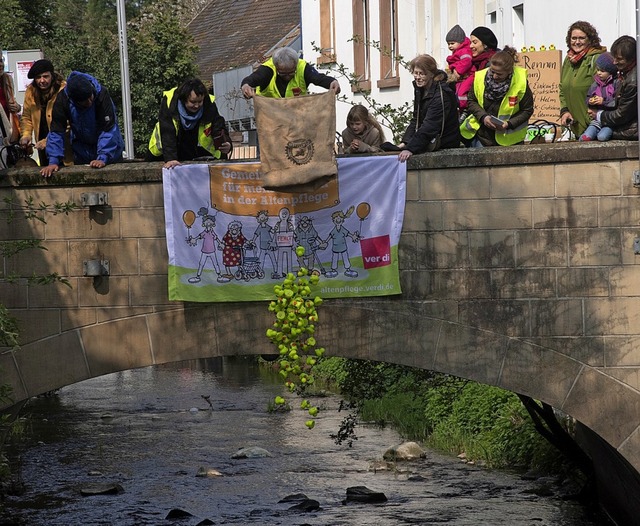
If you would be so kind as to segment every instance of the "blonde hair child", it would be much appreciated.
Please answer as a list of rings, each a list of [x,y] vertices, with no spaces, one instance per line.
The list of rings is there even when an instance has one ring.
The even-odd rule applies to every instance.
[[[345,149],[345,153],[351,154],[372,153],[382,151],[380,145],[385,141],[384,132],[381,126],[369,113],[366,107],[359,104],[352,107],[347,116],[347,128],[342,132],[343,142]]]

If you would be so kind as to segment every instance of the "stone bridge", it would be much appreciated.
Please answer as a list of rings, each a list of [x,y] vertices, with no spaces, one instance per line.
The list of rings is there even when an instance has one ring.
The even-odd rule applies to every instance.
[[[633,173],[638,167],[638,143],[611,142],[604,144],[551,144],[435,153],[410,159],[406,211],[400,250],[402,296],[327,301],[322,308],[318,337],[333,355],[388,362],[448,373],[540,399],[574,417],[606,440],[636,470],[640,469],[640,259],[633,247],[640,234],[639,189],[633,186]],[[83,166],[64,169],[51,180],[43,180],[34,169],[22,169],[0,176],[0,220],[10,216],[12,208],[32,197],[35,203],[82,202],[83,193],[102,192],[108,195],[107,206],[79,207],[67,215],[47,215],[46,223],[16,217],[10,224],[0,221],[0,239],[42,238],[47,250],[30,250],[2,260],[4,276],[19,276],[13,285],[0,280],[0,300],[17,317],[23,330],[22,349],[0,353],[0,383],[12,386],[15,402],[85,379],[132,368],[203,357],[270,353],[271,348],[264,335],[272,320],[265,303],[188,304],[168,301],[161,173],[159,165],[131,162],[95,171]],[[59,272],[71,285],[30,286],[25,279],[34,272]],[[85,260],[108,259],[111,275],[101,278],[83,277]]]

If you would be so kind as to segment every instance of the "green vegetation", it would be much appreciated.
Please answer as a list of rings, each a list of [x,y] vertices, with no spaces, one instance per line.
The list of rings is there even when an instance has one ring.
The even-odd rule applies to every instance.
[[[565,465],[562,454],[537,432],[533,422],[517,395],[501,389],[442,374],[406,367],[373,362],[329,358],[315,368],[317,378],[327,378],[334,381],[343,396],[352,403],[352,413],[343,421],[343,426],[351,426],[351,438],[343,428],[334,437],[342,442],[355,438],[354,418],[382,426],[391,425],[407,440],[415,440],[441,451],[456,455],[464,453],[468,460],[481,462],[491,467],[505,467],[554,471]]]
[[[53,61],[57,71],[66,77],[72,70],[83,71],[93,75],[108,89],[119,111],[122,112],[119,36],[115,3],[107,0],[32,0],[28,1],[4,0],[3,5],[7,18],[0,29],[0,39],[4,50],[31,49],[42,49],[45,57]],[[140,0],[126,4],[132,123],[136,156],[142,156],[156,120],[163,91],[169,89],[188,77],[198,75],[195,59],[198,48],[185,27],[201,4],[200,0]]]

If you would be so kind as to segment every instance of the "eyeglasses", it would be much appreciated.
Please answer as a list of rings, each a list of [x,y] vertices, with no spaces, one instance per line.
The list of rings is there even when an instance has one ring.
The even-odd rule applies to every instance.
[[[422,78],[427,76],[426,73],[419,71],[413,71],[412,73],[414,77],[418,77]]]
[[[289,71],[277,70],[277,74],[280,76],[285,77],[290,76],[294,76],[296,72],[295,68],[294,70]]]
[[[584,36],[573,36],[569,38],[571,39],[569,40],[574,41],[584,41],[588,40],[588,37]]]

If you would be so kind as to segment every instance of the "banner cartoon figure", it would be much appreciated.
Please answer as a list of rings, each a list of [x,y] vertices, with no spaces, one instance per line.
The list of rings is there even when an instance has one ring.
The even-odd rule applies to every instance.
[[[294,193],[267,190],[261,186],[262,176],[259,163],[232,162],[209,165],[183,165],[163,172],[166,232],[169,257],[169,299],[200,302],[251,301],[272,299],[274,283],[303,266],[321,277],[317,292],[324,298],[393,295],[401,293],[399,280],[398,245],[404,213],[407,164],[398,162],[396,156],[360,156],[338,159],[338,176],[320,188]],[[297,246],[305,248],[302,257],[296,253]]]

